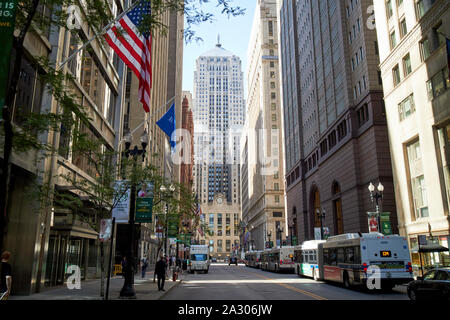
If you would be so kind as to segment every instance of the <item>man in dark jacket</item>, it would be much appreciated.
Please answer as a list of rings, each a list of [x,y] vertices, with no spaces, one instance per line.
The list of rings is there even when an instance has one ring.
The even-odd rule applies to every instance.
[[[159,291],[165,291],[164,288],[165,279],[166,275],[166,260],[165,258],[161,256],[159,261],[156,263],[155,268],[155,272],[157,276],[158,280],[158,287]]]

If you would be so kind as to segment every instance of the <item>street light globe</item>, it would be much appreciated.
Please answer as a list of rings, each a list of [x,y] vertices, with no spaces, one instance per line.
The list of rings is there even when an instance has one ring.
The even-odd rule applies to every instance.
[[[384,190],[384,186],[380,183],[382,182],[380,182],[377,188],[379,190],[377,191],[383,192]]]
[[[373,182],[371,182],[368,188],[370,192],[373,192],[375,190],[375,186],[371,183]]]
[[[165,192],[167,190],[165,186],[163,185],[161,185],[160,190],[161,192]]]
[[[173,192],[174,190],[175,192],[175,188],[173,184],[171,184],[169,188],[169,190]]]

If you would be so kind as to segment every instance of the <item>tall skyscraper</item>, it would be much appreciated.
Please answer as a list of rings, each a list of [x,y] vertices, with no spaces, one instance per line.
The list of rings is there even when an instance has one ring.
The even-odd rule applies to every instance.
[[[198,195],[200,203],[213,202],[216,195],[221,194],[225,201],[235,204],[240,204],[240,194],[239,179],[240,173],[239,162],[240,136],[244,121],[244,99],[243,74],[241,70],[241,58],[224,49],[219,42],[213,49],[200,56],[196,61],[196,69],[194,75],[194,125],[195,133],[194,144],[195,150],[194,187]]]
[[[243,74],[241,70],[241,61],[239,57],[224,49],[218,40],[217,46],[200,56],[196,61],[196,69],[194,77],[194,186],[202,210],[201,221],[209,229],[198,230],[195,240],[199,243],[210,245],[210,255],[219,259],[229,256],[240,248],[239,237],[241,216],[240,209],[240,170],[239,161],[240,141],[243,124],[245,120],[244,109],[244,101]]]
[[[332,235],[350,232],[366,232],[368,228],[368,211],[375,211],[375,205],[371,200],[367,188],[371,182],[377,186],[380,181],[384,186],[383,211],[390,212],[390,221],[395,233],[397,225],[391,165],[382,87],[378,71],[379,58],[376,46],[376,29],[367,27],[370,16],[366,10],[373,4],[370,0],[348,1],[337,1],[333,0],[313,1],[302,0],[294,2],[285,0],[280,2],[280,52],[282,64],[283,102],[286,155],[286,184],[287,208],[290,224],[295,224],[300,240],[313,239],[322,222]]]

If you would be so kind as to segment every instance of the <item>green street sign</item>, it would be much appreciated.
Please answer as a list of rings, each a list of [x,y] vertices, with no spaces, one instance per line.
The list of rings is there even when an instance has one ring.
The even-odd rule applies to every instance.
[[[17,0],[0,0],[0,42],[3,48],[0,54],[0,70],[4,70],[0,76],[0,118],[3,117],[2,113],[5,103],[7,87],[11,53],[14,29],[15,23],[15,19],[17,4]]]
[[[138,198],[137,197],[136,202],[135,221],[139,223],[151,223],[152,221],[152,216],[153,198]]]

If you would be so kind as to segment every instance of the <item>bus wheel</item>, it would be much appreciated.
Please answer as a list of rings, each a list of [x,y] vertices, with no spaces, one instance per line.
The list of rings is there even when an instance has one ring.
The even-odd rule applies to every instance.
[[[343,278],[343,283],[345,288],[349,289],[351,286],[349,281],[349,277],[347,272],[345,272]]]

